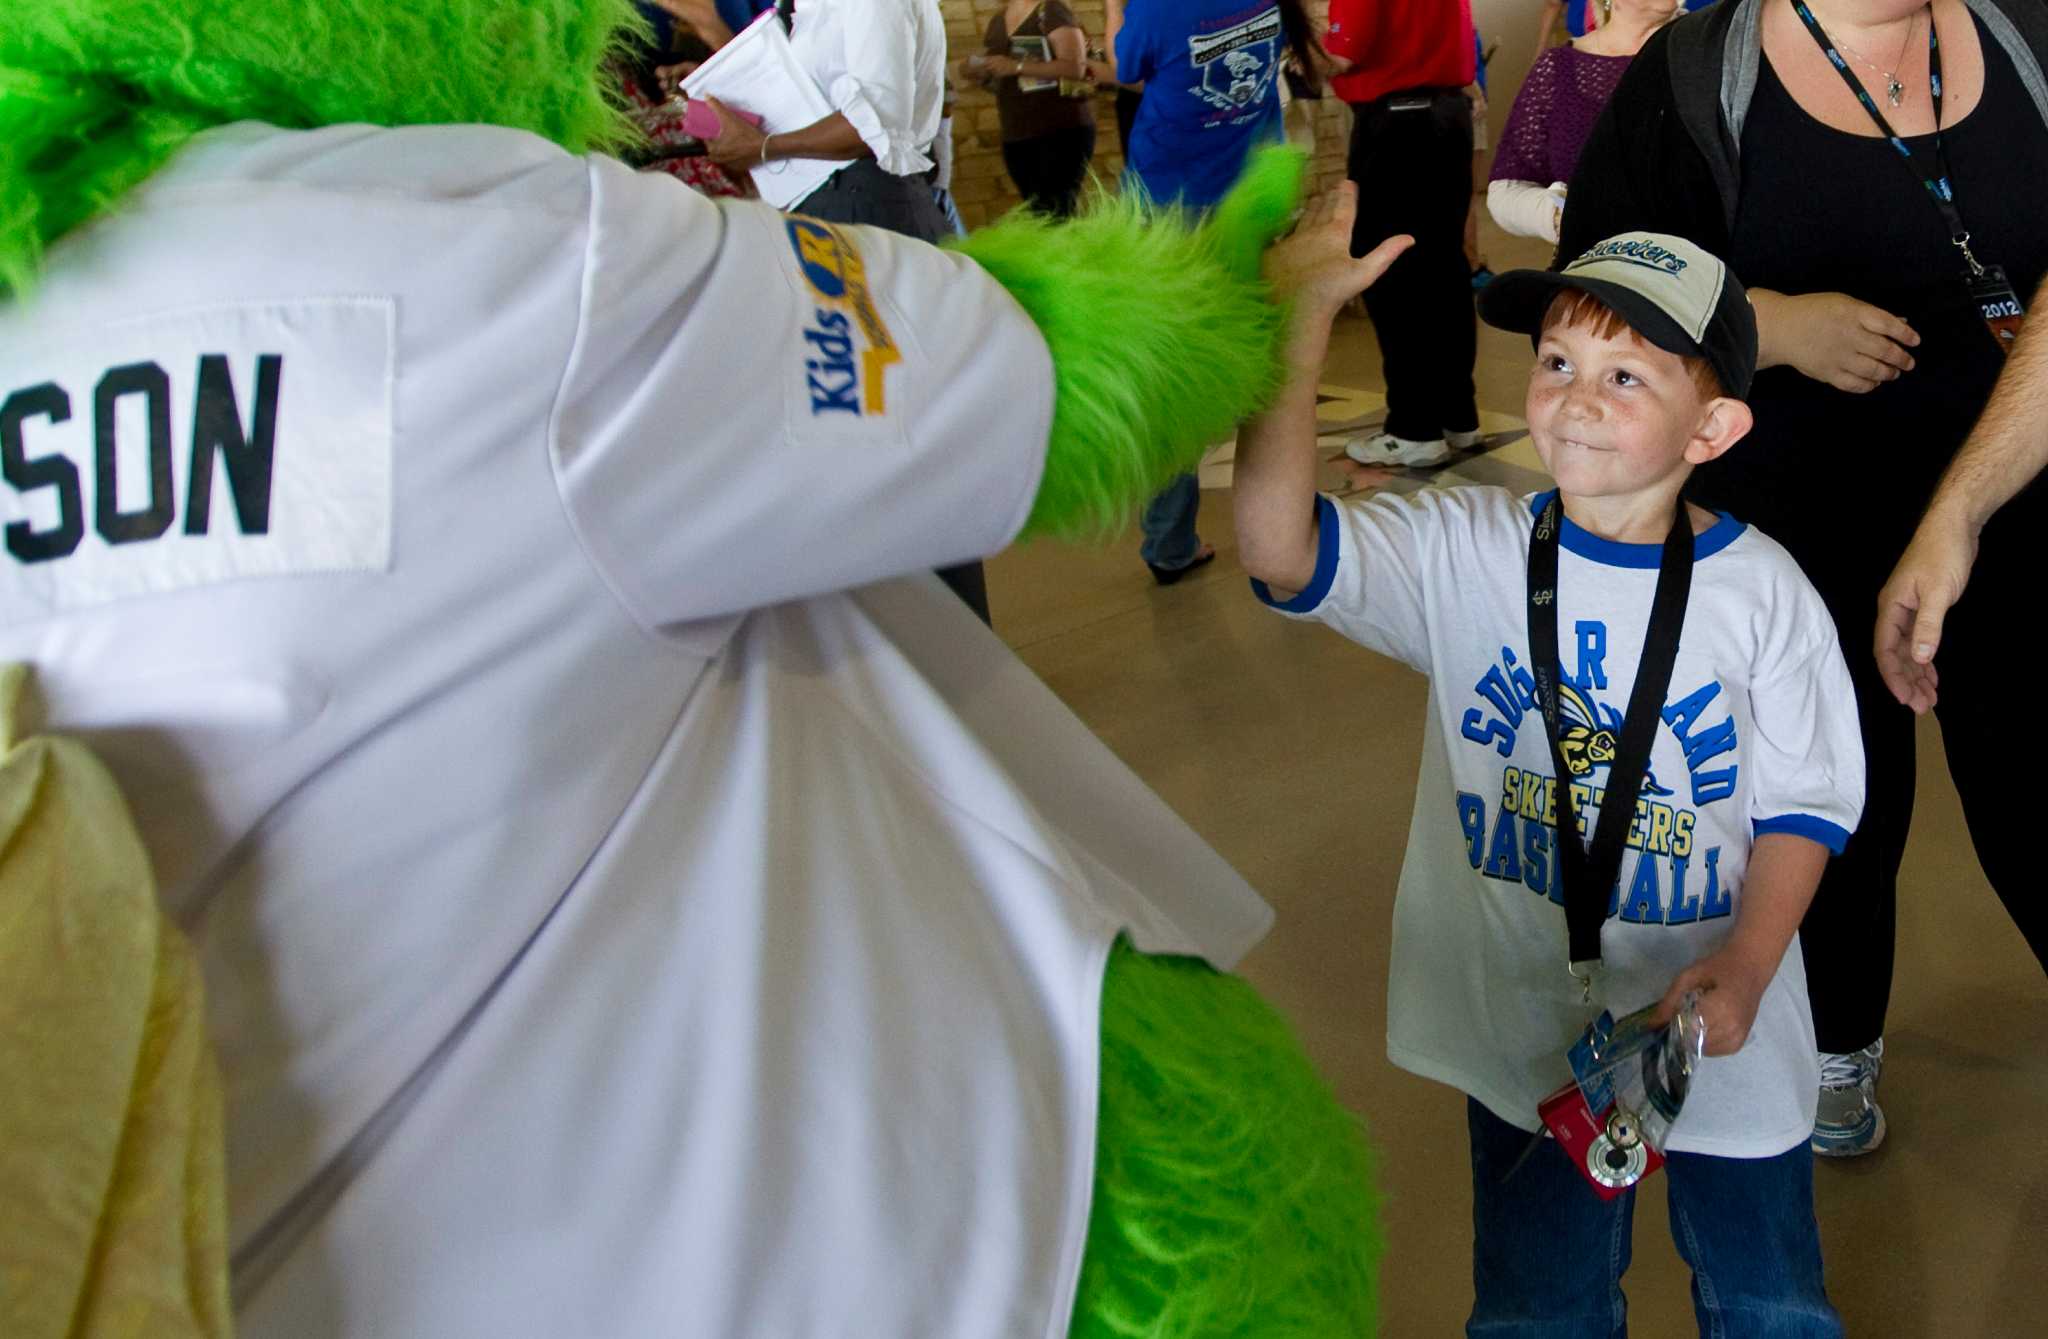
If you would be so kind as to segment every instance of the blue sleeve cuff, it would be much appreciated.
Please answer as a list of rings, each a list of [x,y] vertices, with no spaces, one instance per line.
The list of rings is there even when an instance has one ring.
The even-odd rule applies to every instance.
[[[1318,494],[1316,498],[1316,515],[1318,531],[1318,549],[1316,567],[1311,582],[1291,599],[1284,601],[1276,600],[1266,583],[1255,578],[1250,581],[1254,596],[1270,607],[1285,613],[1309,613],[1314,611],[1327,596],[1333,584],[1338,557],[1338,520],[1335,507],[1328,497]]]
[[[1753,830],[1755,836],[1780,833],[1803,837],[1825,846],[1831,853],[1839,855],[1851,835],[1849,831],[1830,821],[1809,814],[1791,814],[1754,821]]]

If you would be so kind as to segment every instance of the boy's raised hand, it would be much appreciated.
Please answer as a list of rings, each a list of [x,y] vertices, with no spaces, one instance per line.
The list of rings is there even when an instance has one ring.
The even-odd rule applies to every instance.
[[[1370,287],[1415,240],[1404,234],[1388,238],[1363,257],[1352,257],[1351,248],[1357,193],[1356,183],[1347,181],[1310,205],[1293,232],[1267,250],[1262,270],[1278,299],[1296,302],[1298,316],[1327,323],[1348,299]]]

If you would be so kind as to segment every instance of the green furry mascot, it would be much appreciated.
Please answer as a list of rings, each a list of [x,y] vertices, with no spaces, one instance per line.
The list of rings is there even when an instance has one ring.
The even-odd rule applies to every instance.
[[[142,5],[102,0],[14,4],[0,31],[0,304],[36,302],[49,249],[122,203],[205,131],[243,120],[289,129],[486,123],[532,132],[578,155],[623,147],[630,132],[600,91],[597,69],[637,21],[625,0],[454,0],[419,5],[358,0],[174,0]],[[1241,981],[1190,958],[1150,957],[1119,943],[1103,984],[1099,1128],[1091,1217],[1070,1334],[1088,1339],[1367,1335],[1375,1330],[1376,1204],[1367,1146],[1278,1017]],[[956,245],[1014,297],[1042,333],[1055,373],[1053,418],[1046,463],[1025,533],[1088,537],[1108,531],[1278,389],[1281,316],[1258,277],[1263,247],[1288,227],[1301,190],[1301,160],[1270,150],[1204,225],[1103,199],[1068,225],[1015,214]]]

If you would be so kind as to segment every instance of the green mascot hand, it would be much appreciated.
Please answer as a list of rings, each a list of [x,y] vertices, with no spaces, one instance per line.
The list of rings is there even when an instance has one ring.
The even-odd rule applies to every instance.
[[[1237,185],[1203,221],[1175,209],[1155,210],[1135,196],[1100,197],[1083,215],[1063,224],[1019,210],[952,246],[981,266],[1016,298],[1046,339],[1055,369],[1055,409],[1044,477],[1024,534],[1087,537],[1110,533],[1138,506],[1269,401],[1280,385],[1284,315],[1260,277],[1260,259],[1267,245],[1291,228],[1301,199],[1307,159],[1298,151],[1274,146],[1255,154]]]

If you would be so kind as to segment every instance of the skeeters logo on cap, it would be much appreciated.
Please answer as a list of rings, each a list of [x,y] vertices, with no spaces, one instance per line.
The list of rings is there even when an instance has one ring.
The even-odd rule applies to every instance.
[[[1757,350],[1755,320],[1745,291],[1719,258],[1683,237],[1646,231],[1620,234],[1594,244],[1559,271],[1519,270],[1500,275],[1480,293],[1480,316],[1497,327],[1538,336],[1546,313],[1559,291],[1583,290],[1620,314],[1638,334],[1656,346],[1680,355],[1703,357],[1713,367],[1728,395],[1745,396],[1754,373]]]
[[[1694,342],[1702,341],[1726,278],[1726,268],[1719,259],[1680,238],[1651,233],[1619,236],[1594,244],[1564,268],[1567,275],[1592,275],[1633,289],[1649,297],[1683,327]]]
[[[1673,274],[1681,274],[1687,267],[1688,261],[1665,248],[1653,240],[1616,238],[1595,245],[1582,254],[1574,264],[1598,257],[1618,257],[1664,269]]]

